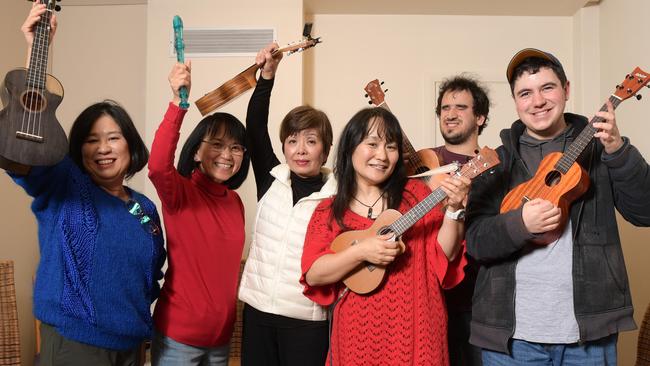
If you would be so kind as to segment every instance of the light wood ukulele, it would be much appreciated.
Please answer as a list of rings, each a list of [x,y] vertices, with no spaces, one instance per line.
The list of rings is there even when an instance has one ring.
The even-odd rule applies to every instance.
[[[422,149],[417,152],[404,132],[403,133],[403,141],[404,151],[408,156],[408,160],[406,167],[408,176],[417,175],[441,167],[440,159],[433,149]],[[382,87],[383,83],[376,79],[369,82],[364,89],[366,93],[366,97],[370,99],[369,103],[390,111],[385,99],[385,91]],[[420,178],[433,190],[440,186],[440,182],[447,178],[448,174],[434,174],[436,175],[422,177]]]
[[[257,64],[253,64],[245,70],[240,73],[214,90],[199,98],[195,103],[200,112],[204,116],[213,111],[237,97],[246,91],[256,86],[256,74],[259,67]],[[322,42],[319,37],[313,39],[310,34],[311,30],[311,23],[306,23],[303,32],[303,40],[278,49],[273,52],[273,55],[280,53],[287,52],[288,55],[300,52],[313,47]]]
[[[361,240],[379,235],[393,233],[395,239],[404,247],[401,236],[405,232],[426,214],[447,197],[446,193],[439,187],[420,202],[403,215],[396,210],[390,209],[383,212],[379,215],[371,227],[365,230],[347,231],[337,236],[333,241],[330,247],[335,252],[341,252],[356,244]],[[372,264],[365,262],[360,264],[347,275],[343,279],[344,284],[352,291],[359,294],[365,294],[374,290],[382,283],[386,270],[386,266]],[[455,174],[472,179],[487,170],[497,165],[499,161],[496,151],[484,146],[474,158],[462,166]]]
[[[535,198],[541,198],[549,201],[561,210],[562,222],[557,229],[542,234],[534,242],[543,245],[552,243],[562,235],[569,216],[569,208],[572,203],[586,192],[590,184],[588,173],[576,161],[590,143],[598,130],[592,126],[594,122],[604,122],[603,118],[594,117],[564,153],[556,152],[548,154],[541,162],[533,178],[515,187],[506,195],[501,204],[500,211],[502,213],[517,209],[527,202]],[[633,96],[650,81],[650,75],[637,67],[632,73],[627,75],[621,85],[617,85],[616,90],[609,98],[615,108],[623,101]],[[599,111],[608,111],[605,103]]]

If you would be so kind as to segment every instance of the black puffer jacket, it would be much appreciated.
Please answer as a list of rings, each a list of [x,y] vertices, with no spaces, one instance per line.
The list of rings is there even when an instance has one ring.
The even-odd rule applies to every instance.
[[[626,220],[637,226],[650,226],[650,168],[638,151],[625,137],[623,147],[611,155],[604,153],[602,144],[596,139],[586,148],[579,161],[583,168],[588,171],[591,183],[589,190],[571,206],[570,211],[574,239],[573,256],[574,307],[582,341],[591,341],[622,331],[635,329],[631,296],[615,215],[615,207]],[[473,314],[470,342],[476,346],[505,353],[509,352],[508,345],[515,329],[515,268],[522,249],[528,245],[533,236],[526,231],[521,216],[521,209],[499,214],[501,201],[511,188],[533,177],[519,156],[518,144],[525,127],[521,121],[516,121],[511,127],[500,132],[503,145],[497,149],[501,163],[491,174],[485,174],[474,181],[469,199],[466,236],[468,253],[481,264],[473,299]],[[565,121],[573,125],[574,139],[587,123],[586,117],[565,113]]]

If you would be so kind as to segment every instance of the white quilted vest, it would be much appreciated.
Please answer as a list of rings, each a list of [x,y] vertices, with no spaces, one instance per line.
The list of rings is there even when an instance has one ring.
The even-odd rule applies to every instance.
[[[327,310],[302,295],[303,287],[299,282],[301,275],[301,258],[306,230],[312,214],[321,200],[330,197],[336,193],[336,182],[330,170],[326,168],[321,168],[325,182],[321,190],[301,199],[293,206],[293,196],[290,184],[290,171],[287,164],[280,164],[272,169],[270,173],[275,179],[267,192],[258,203],[252,241],[239,288],[239,299],[260,311],[298,319],[316,321],[327,319]]]

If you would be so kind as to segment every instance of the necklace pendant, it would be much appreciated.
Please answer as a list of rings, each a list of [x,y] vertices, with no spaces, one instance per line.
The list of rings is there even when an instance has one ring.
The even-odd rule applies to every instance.
[[[368,212],[367,217],[368,219],[372,219],[372,210],[373,212],[372,206],[368,208]]]

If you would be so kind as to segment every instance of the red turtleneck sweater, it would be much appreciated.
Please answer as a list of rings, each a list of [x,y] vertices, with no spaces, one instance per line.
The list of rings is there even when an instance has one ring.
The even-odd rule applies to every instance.
[[[168,264],[163,287],[154,312],[154,322],[157,331],[181,343],[202,347],[213,347],[227,344],[231,336],[236,315],[236,294],[240,262],[245,239],[244,208],[238,194],[224,185],[216,183],[196,169],[190,178],[182,177],[174,167],[174,154],[179,138],[179,131],[186,111],[171,103],[155,135],[149,161],[149,177],[156,189],[162,203],[162,209],[167,240]]]

